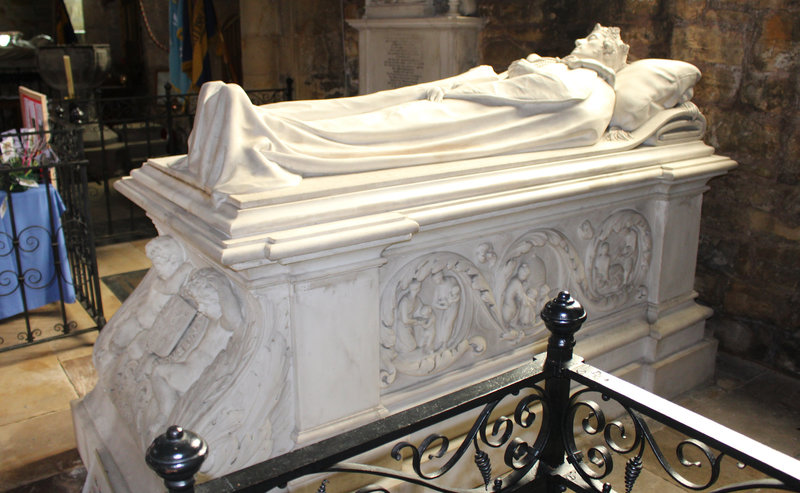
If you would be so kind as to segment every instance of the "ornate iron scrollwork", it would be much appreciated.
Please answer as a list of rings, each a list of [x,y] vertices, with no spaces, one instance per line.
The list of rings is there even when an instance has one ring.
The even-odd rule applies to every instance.
[[[604,411],[597,401],[587,398],[587,394],[600,391],[590,388],[584,388],[574,393],[571,397],[563,425],[565,448],[568,461],[593,492],[611,491],[611,483],[607,481],[614,470],[614,456],[619,455],[625,462],[623,480],[625,493],[631,493],[640,474],[645,466],[644,457],[647,446],[662,469],[674,482],[687,489],[707,491],[718,482],[725,453],[716,451],[698,439],[684,438],[675,445],[674,460],[670,461],[642,416],[631,408],[601,393],[601,400],[620,405],[624,413],[621,418],[608,421]],[[719,493],[766,488],[796,491],[775,479],[742,482],[725,486],[709,491]],[[581,438],[574,433],[577,428],[587,437],[600,436],[603,443],[577,445]],[[704,479],[691,478],[690,469],[709,471]],[[686,469],[684,474],[675,466],[675,462]],[[625,421],[630,421],[632,426],[626,426]],[[738,468],[744,468],[743,464],[737,464]]]
[[[545,360],[538,354],[533,363],[358,428],[200,485],[201,492],[238,491],[231,484],[248,491],[266,491],[313,472],[347,472],[373,475],[423,487],[429,491],[460,493],[527,491],[567,491],[612,493],[612,482],[623,484],[625,493],[632,493],[649,457],[644,455],[648,449],[670,479],[686,489],[724,493],[765,488],[800,492],[799,462],[589,365],[573,355],[574,336],[587,317],[583,307],[564,290],[539,313],[551,334]],[[397,442],[390,451],[394,460],[407,462],[413,471],[342,461],[362,453],[455,417],[479,409],[478,415],[454,450],[450,451],[451,439],[440,433],[429,434],[416,445],[408,441]],[[714,488],[721,476],[721,461],[728,455],[737,458],[768,477]],[[674,458],[670,461],[650,429],[644,415],[688,436],[675,445]],[[481,479],[460,477],[467,467],[455,467],[470,455]],[[358,488],[357,493],[390,492],[386,483]],[[448,480],[457,477],[467,488],[440,484],[449,472]],[[699,482],[690,472],[695,469],[710,472]],[[615,456],[625,462],[624,470],[614,472]],[[492,448],[496,458],[502,450],[502,465],[492,464]],[[573,382],[584,386],[575,392],[569,390]],[[606,419],[612,414],[621,418]]]
[[[446,476],[474,448],[474,463],[483,480],[483,491],[504,491],[524,478],[537,463],[550,435],[550,414],[545,392],[538,384],[524,388],[530,392],[520,397],[515,406],[512,416],[502,416],[492,420],[493,413],[508,394],[486,404],[456,449],[451,451],[451,440],[446,436],[436,433],[428,435],[417,445],[403,440],[392,447],[391,457],[399,462],[404,460],[404,451],[410,451],[410,461],[414,476],[394,469],[354,463],[340,463],[328,470],[332,472],[355,472],[397,479],[427,487],[435,491],[479,491],[474,489],[463,489],[439,486],[431,481]],[[505,467],[500,469],[506,472],[493,478],[492,472],[494,468],[488,453],[480,447],[495,449],[506,448],[503,455]],[[537,435],[532,441],[523,439],[516,431],[531,429],[535,424],[539,424]],[[445,463],[433,471],[424,471],[423,462],[446,458]],[[357,490],[362,493],[388,491],[380,486],[370,486]]]

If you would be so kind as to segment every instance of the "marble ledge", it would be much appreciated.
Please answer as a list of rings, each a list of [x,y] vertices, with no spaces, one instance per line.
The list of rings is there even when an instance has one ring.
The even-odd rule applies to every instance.
[[[566,159],[555,163],[541,163],[541,157],[520,155],[349,175],[307,178],[295,187],[231,197],[219,207],[214,207],[205,193],[165,173],[164,160],[152,160],[115,186],[139,205],[149,210],[151,216],[193,236],[201,235],[200,243],[206,253],[229,266],[241,266],[307,256],[316,251],[329,255],[336,249],[384,240],[384,244],[405,240],[426,225],[469,218],[511,208],[561,199],[566,200],[592,193],[608,193],[622,188],[650,187],[649,193],[671,193],[675,184],[687,183],[693,188],[714,176],[722,174],[735,165],[730,159],[714,155],[713,148],[698,142],[645,148],[594,157]]]

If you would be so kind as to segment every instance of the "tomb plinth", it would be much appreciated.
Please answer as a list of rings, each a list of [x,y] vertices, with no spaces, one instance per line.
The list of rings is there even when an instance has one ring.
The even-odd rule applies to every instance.
[[[364,19],[350,19],[346,22],[359,31],[359,93],[364,94],[442,79],[461,73],[478,64],[478,38],[482,23],[481,19],[458,15],[456,3],[451,2],[451,14],[435,15],[433,1],[390,2],[367,2]]]
[[[537,152],[335,176],[306,177],[297,186],[229,196],[216,204],[208,194],[169,172],[170,158],[152,159],[116,187],[146,211],[159,230],[158,248],[147,249],[155,267],[103,331],[94,350],[100,378],[97,388],[73,406],[80,456],[121,491],[147,491],[159,484],[143,461],[146,445],[169,425],[180,424],[205,436],[211,451],[205,474],[217,476],[407,407],[519,365],[545,346],[546,331],[537,313],[555,291],[566,288],[584,300],[591,317],[579,335],[576,351],[594,364],[661,394],[673,395],[711,378],[716,344],[703,333],[710,310],[695,303],[693,286],[701,203],[707,181],[736,165],[691,134],[678,133],[629,150],[587,155],[584,150]],[[697,113],[672,110],[696,123]]]

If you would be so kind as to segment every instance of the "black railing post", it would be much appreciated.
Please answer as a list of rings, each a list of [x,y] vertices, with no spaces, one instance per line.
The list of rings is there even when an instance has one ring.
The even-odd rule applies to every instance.
[[[546,375],[545,392],[552,418],[548,420],[552,425],[548,442],[542,454],[542,461],[555,470],[565,462],[564,423],[570,397],[570,378],[565,375],[565,368],[573,356],[573,348],[575,344],[574,334],[579,330],[586,319],[586,313],[580,303],[573,299],[568,291],[561,291],[556,298],[548,302],[542,310],[540,316],[551,334],[548,340],[547,354],[544,369]],[[562,487],[548,480],[547,491],[563,491]]]
[[[285,90],[286,100],[289,101],[293,100],[294,94],[294,82],[293,78],[289,77],[287,77],[286,82],[286,88]]]
[[[175,136],[173,126],[171,93],[172,89],[172,84],[167,82],[164,86],[165,92],[165,105],[166,123],[167,137],[166,148],[167,154],[173,154],[176,152],[174,142]]]
[[[174,425],[169,427],[165,433],[156,438],[148,448],[146,455],[146,463],[163,479],[169,493],[194,493],[195,475],[199,470],[208,453],[208,448],[204,440],[193,432]]]

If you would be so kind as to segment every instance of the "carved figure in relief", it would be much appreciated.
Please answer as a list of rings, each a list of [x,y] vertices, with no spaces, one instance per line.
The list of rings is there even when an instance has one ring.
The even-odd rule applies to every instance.
[[[289,449],[292,445],[292,402],[282,394],[292,385],[289,373],[285,309],[263,305],[240,290],[222,274],[211,268],[196,269],[176,241],[168,236],[161,236],[148,243],[146,251],[154,266],[98,337],[93,354],[99,382],[92,393],[109,399],[134,438],[144,447],[170,424],[179,423],[189,428],[206,430],[205,437],[218,453],[204,463],[203,471],[212,474],[226,473]],[[237,426],[246,431],[246,436],[230,434]],[[260,388],[258,395],[253,395],[252,388]]]
[[[628,290],[633,279],[638,258],[637,243],[639,239],[635,230],[626,226],[622,231],[609,235],[606,240],[600,243],[597,249],[593,264],[594,284],[601,292],[608,293],[623,289]]]
[[[477,248],[475,253],[477,261],[482,264],[487,264],[492,267],[497,261],[497,256],[491,243],[481,243]]]
[[[185,253],[181,245],[171,237],[167,235],[157,237],[146,244],[145,251],[152,264],[152,269],[141,282],[143,289],[138,289],[128,299],[99,337],[96,346],[102,350],[95,352],[95,365],[98,371],[115,362],[123,351],[127,351],[130,358],[137,359],[142,356],[148,343],[147,336],[143,331],[153,325],[159,314],[179,290],[192,268],[191,264],[186,262]]]
[[[545,264],[539,256],[533,254],[520,257],[518,265],[514,274],[509,280],[503,293],[502,314],[503,319],[509,328],[521,330],[530,330],[536,320],[537,313],[549,296],[550,287],[547,283]]]
[[[594,266],[594,272],[596,281],[598,285],[604,288],[608,287],[609,283],[609,279],[610,263],[611,259],[609,253],[609,246],[608,242],[601,243],[596,256]]]
[[[623,243],[620,254],[620,262],[622,266],[623,274],[623,284],[628,284],[630,281],[633,273],[635,260],[636,246],[637,239],[635,231],[629,228],[627,228],[623,236]]]
[[[595,239],[594,247],[587,250],[587,274],[590,282],[583,281],[585,292],[591,301],[612,307],[625,302],[635,291],[647,292],[642,284],[648,270],[651,255],[652,243],[650,228],[646,219],[635,210],[622,210],[610,215],[602,224]]]
[[[455,278],[447,276],[440,271],[433,274],[431,278],[435,286],[434,290],[432,307],[436,318],[434,344],[433,350],[438,351],[444,348],[449,342],[452,343],[451,339],[459,310],[461,295],[461,290]]]
[[[600,139],[608,125],[614,109],[615,97],[613,83],[616,71],[625,66],[629,47],[621,41],[619,29],[598,26],[585,38],[577,41],[574,51],[564,59],[544,58],[534,54],[512,63],[506,72],[497,75],[491,67],[481,66],[451,78],[358,97],[316,101],[282,102],[255,108],[240,87],[215,81],[204,85],[199,96],[197,115],[190,138],[188,157],[169,166],[205,190],[218,195],[255,191],[270,187],[294,185],[304,176],[349,173],[531,151],[592,145]]]
[[[434,334],[433,328],[435,317],[431,307],[423,303],[420,298],[421,282],[414,280],[409,283],[408,292],[403,295],[398,303],[398,323],[396,327],[397,349],[402,352],[409,352],[421,347],[426,352],[431,353]]]
[[[502,314],[504,321],[512,327],[527,327],[533,324],[533,314],[531,294],[534,294],[528,284],[528,278],[530,274],[530,270],[527,263],[521,263],[518,268],[516,273],[509,282],[503,296]]]
[[[407,266],[395,283],[391,283],[381,298],[381,378],[383,386],[387,386],[393,382],[399,373],[414,376],[424,376],[445,369],[469,352],[483,352],[487,343],[484,338],[473,333],[475,327],[489,327],[493,330],[503,331],[494,321],[491,310],[494,303],[488,286],[473,265],[462,257],[452,254],[437,254],[424,257],[413,265]]]

